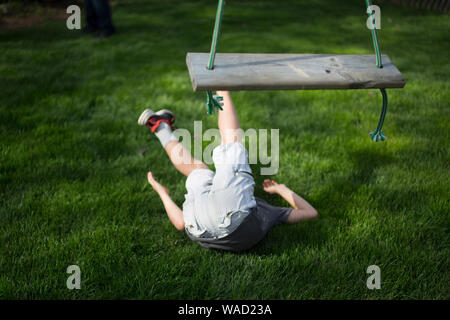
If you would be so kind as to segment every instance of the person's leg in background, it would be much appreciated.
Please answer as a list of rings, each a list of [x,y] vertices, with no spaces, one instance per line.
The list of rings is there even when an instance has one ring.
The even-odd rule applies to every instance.
[[[98,20],[98,26],[101,32],[98,36],[102,38],[108,37],[115,33],[116,30],[112,22],[111,11],[110,5],[108,0],[91,0],[93,6]]]
[[[83,32],[88,33],[92,33],[96,32],[99,28],[97,18],[93,4],[94,0],[85,0],[85,14],[86,26],[83,30]]]

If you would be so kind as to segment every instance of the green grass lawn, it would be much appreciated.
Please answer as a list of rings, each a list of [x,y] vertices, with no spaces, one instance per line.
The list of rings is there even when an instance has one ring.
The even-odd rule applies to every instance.
[[[205,115],[204,93],[193,93],[185,63],[186,51],[208,52],[216,7],[215,1],[169,1],[119,0],[112,13],[119,33],[110,39],[100,41],[65,28],[65,21],[55,21],[31,28],[0,31],[0,298],[43,299],[369,299],[449,299],[449,162],[450,38],[449,15],[381,3],[382,19],[380,38],[383,53],[388,54],[407,80],[404,90],[388,90],[390,105],[383,130],[389,139],[382,143],[372,143],[367,133],[376,128],[382,99],[379,90],[235,92],[233,96],[243,128],[280,128],[280,169],[275,178],[304,196],[320,212],[317,221],[275,227],[257,247],[242,255],[203,249],[172,226],[158,197],[146,181],[146,171],[152,170],[180,205],[184,199],[185,178],[172,167],[155,137],[135,123],[142,109],[169,107],[177,114],[176,127],[193,130],[193,120],[203,120],[203,130],[216,126],[217,117]],[[321,53],[373,54],[370,31],[365,27],[366,15],[363,1],[285,1],[230,1],[226,4],[219,52]],[[81,267],[82,290],[66,289],[66,268],[73,263]],[[381,290],[366,289],[367,267],[374,264],[381,268]],[[281,198],[265,194],[260,185],[264,177],[256,176],[256,195],[278,205],[288,206]]]

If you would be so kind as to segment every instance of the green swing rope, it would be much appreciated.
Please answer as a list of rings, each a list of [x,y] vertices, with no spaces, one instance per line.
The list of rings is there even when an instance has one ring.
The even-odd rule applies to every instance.
[[[214,63],[217,47],[220,31],[221,26],[223,9],[225,4],[224,0],[219,0],[216,15],[215,23],[210,51],[210,55],[207,67],[208,70],[214,70]],[[215,95],[214,96],[211,90],[207,90],[207,96],[206,100],[207,114],[213,114],[215,108],[222,110],[222,102],[223,98]]]
[[[374,131],[370,132],[369,135],[371,137],[372,141],[376,142],[383,141],[387,139],[382,130],[383,125],[387,111],[388,105],[388,100],[387,93],[385,87],[380,89],[382,95],[383,101],[382,108],[380,116],[377,127]],[[376,56],[376,64],[378,68],[383,68],[382,62],[381,53],[377,30],[372,21],[371,22],[371,30],[372,38]],[[372,5],[372,0],[365,0],[367,8],[367,12],[370,19],[372,19],[372,12],[368,10]]]
[[[225,1],[223,0],[219,0],[217,9],[215,22],[211,46],[209,59],[207,67],[208,70],[214,70],[214,63],[221,26],[223,12]],[[387,139],[382,130],[388,106],[388,99],[385,87],[380,89],[383,100],[382,108],[378,124],[375,130],[369,133],[369,134],[373,142],[383,141]],[[207,96],[206,100],[207,112],[209,114],[213,114],[215,108],[222,110],[222,97],[214,95],[211,90],[207,90]],[[372,22],[371,33],[376,56],[376,64],[378,68],[383,68],[381,53],[377,30]],[[372,0],[365,0],[369,18],[372,18],[373,13],[369,9],[372,5]]]

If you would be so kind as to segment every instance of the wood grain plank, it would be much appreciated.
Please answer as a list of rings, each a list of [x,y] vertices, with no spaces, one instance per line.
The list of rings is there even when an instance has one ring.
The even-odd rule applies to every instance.
[[[194,91],[213,90],[303,90],[326,89],[358,89],[381,88],[402,88],[405,84],[405,80],[399,71],[393,64],[387,55],[383,55],[383,69],[376,68],[375,55],[345,55],[323,54],[269,54],[217,53],[213,70],[207,70],[206,66],[209,57],[209,53],[187,53],[186,60]]]

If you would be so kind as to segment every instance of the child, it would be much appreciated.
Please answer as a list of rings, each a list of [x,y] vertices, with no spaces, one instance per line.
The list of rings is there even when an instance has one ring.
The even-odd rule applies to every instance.
[[[263,190],[271,194],[278,194],[293,207],[289,208],[271,206],[265,201],[254,196],[254,181],[248,161],[248,154],[241,142],[240,128],[235,108],[229,93],[225,91],[217,91],[218,95],[223,97],[223,110],[219,111],[218,122],[221,138],[221,145],[215,148],[213,152],[213,161],[216,169],[215,173],[204,163],[196,159],[185,149],[172,132],[172,125],[175,119],[173,113],[168,110],[161,110],[155,113],[149,109],[145,110],[138,119],[138,124],[149,127],[157,136],[176,169],[187,177],[186,184],[187,191],[182,211],[170,198],[168,189],[156,181],[152,173],[148,171],[148,180],[150,184],[160,197],[170,220],[179,231],[185,229],[188,236],[194,241],[205,247],[237,252],[249,249],[259,243],[273,226],[283,223],[297,223],[302,220],[317,218],[318,213],[308,202],[284,185],[267,179],[263,183]]]

